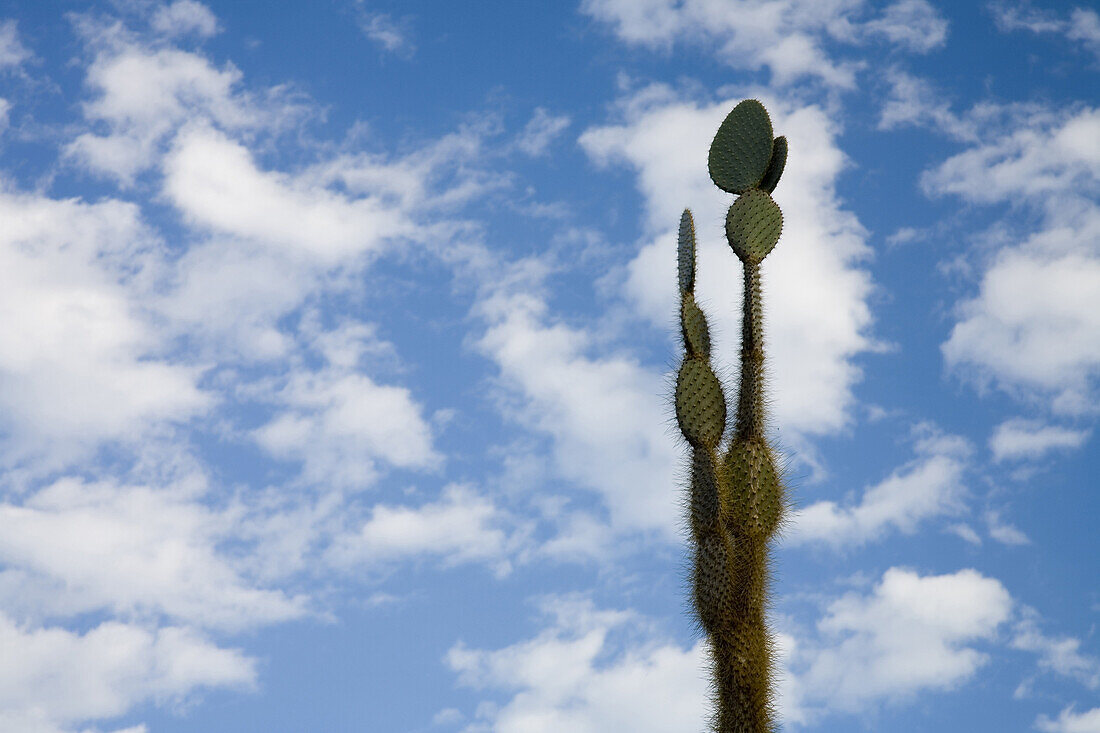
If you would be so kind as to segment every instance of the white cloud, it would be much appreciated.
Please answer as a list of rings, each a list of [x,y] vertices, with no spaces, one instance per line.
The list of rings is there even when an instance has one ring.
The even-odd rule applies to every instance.
[[[981,538],[972,527],[964,523],[955,523],[947,527],[946,531],[952,533],[969,543],[976,546],[981,544]]]
[[[9,456],[16,458],[42,453],[64,461],[104,440],[134,440],[149,426],[160,421],[183,421],[206,410],[212,399],[196,386],[201,370],[184,364],[174,364],[164,358],[165,341],[154,325],[154,319],[138,303],[157,264],[161,245],[143,226],[135,206],[110,199],[95,204],[0,191],[0,217],[6,223],[0,233],[0,320],[7,325],[0,332],[0,400]]]
[[[372,198],[352,198],[323,189],[302,185],[289,176],[259,169],[247,148],[210,128],[189,128],[180,134],[165,162],[165,193],[192,225],[219,233],[252,240],[331,264],[344,257],[375,250],[387,239],[412,234],[412,226],[403,213]]]
[[[1016,625],[1011,643],[1013,648],[1038,654],[1038,664],[1041,669],[1074,679],[1090,689],[1100,689],[1100,659],[1081,652],[1081,640],[1071,637],[1054,637],[1043,634],[1039,628],[1038,614],[1031,609],[1025,609],[1021,619]]]
[[[253,98],[239,90],[242,73],[230,63],[219,71],[203,56],[173,48],[151,48],[115,39],[98,48],[87,72],[86,85],[95,95],[82,106],[86,119],[106,125],[108,133],[104,135],[88,132],[79,134],[66,149],[67,155],[89,167],[92,171],[111,176],[125,184],[155,163],[161,154],[164,141],[181,125],[190,120],[208,120],[227,129],[246,129],[277,124],[280,114],[293,114],[293,108],[277,104],[266,108]]]
[[[345,324],[344,328],[317,335],[316,343],[328,362],[326,366],[311,371],[297,364],[280,385],[262,388],[257,396],[278,406],[276,416],[253,432],[254,439],[274,457],[302,462],[302,479],[308,483],[346,489],[360,489],[371,485],[376,477],[378,460],[399,467],[426,469],[439,466],[443,458],[433,448],[432,429],[423,416],[423,409],[407,387],[380,384],[357,370],[361,354],[369,349],[386,349],[390,345],[378,342],[372,329],[356,329],[354,324]]]
[[[1003,422],[995,428],[989,440],[989,445],[995,461],[1030,459],[1035,460],[1053,451],[1080,448],[1089,438],[1090,430],[1077,430],[1044,423],[1040,421],[1015,418]]]
[[[0,20],[0,69],[19,66],[31,57],[31,53],[20,41],[16,20]]]
[[[661,378],[627,356],[613,355],[602,357],[590,355],[595,345],[589,333],[554,321],[548,314],[546,303],[530,292],[510,293],[502,289],[483,299],[476,309],[488,326],[476,347],[499,366],[502,385],[519,399],[503,405],[510,417],[553,439],[553,465],[558,475],[599,493],[610,513],[610,524],[617,530],[659,530],[670,540],[674,538],[681,511],[677,504],[675,469],[680,456],[674,439],[667,430],[666,387]]]
[[[1035,727],[1044,733],[1100,733],[1100,706],[1080,713],[1075,712],[1073,705],[1063,709],[1056,720],[1052,720],[1045,715],[1041,715],[1036,719]]]
[[[504,706],[480,707],[476,722],[464,729],[469,733],[480,731],[499,733],[539,733],[552,730],[586,733],[627,730],[642,733],[663,733],[673,730],[700,730],[705,726],[706,686],[702,643],[687,651],[668,641],[647,638],[642,644],[620,650],[613,638],[634,626],[638,620],[633,613],[596,610],[590,602],[569,598],[554,598],[543,601],[543,611],[554,618],[550,625],[532,639],[492,651],[471,649],[460,642],[450,649],[445,660],[464,686],[504,689],[515,694]]]
[[[917,457],[879,483],[865,490],[857,505],[841,506],[832,501],[819,501],[797,511],[793,516],[786,542],[794,544],[821,542],[837,547],[860,545],[878,538],[892,527],[906,534],[912,534],[921,522],[933,517],[957,512],[961,508],[962,478],[971,450],[962,438],[927,433],[927,428],[922,428],[926,438],[918,442]]]
[[[518,137],[516,143],[517,148],[528,155],[535,156],[544,154],[549,146],[570,124],[570,118],[566,115],[555,116],[549,113],[545,108],[539,107]]]
[[[929,195],[956,194],[976,203],[992,203],[1024,197],[1035,200],[1046,194],[1095,191],[1100,178],[1100,110],[1085,108],[1068,115],[1035,114],[1003,134],[993,134],[964,152],[955,155],[922,176],[921,185]]]
[[[280,591],[258,588],[240,574],[218,547],[221,542],[240,534],[239,511],[214,512],[199,503],[202,485],[160,489],[86,482],[68,477],[40,490],[20,504],[0,503],[0,559],[7,567],[0,575],[0,596],[6,609],[19,609],[32,618],[67,616],[103,610],[125,617],[166,617],[198,626],[235,630],[301,617],[307,612],[302,598],[290,598]]]
[[[200,37],[206,38],[215,35],[218,31],[217,19],[207,6],[195,0],[176,0],[170,4],[161,6],[156,9],[151,20],[151,24],[154,29],[165,36],[180,36],[192,33]]]
[[[861,376],[853,358],[875,347],[867,334],[872,319],[867,302],[873,288],[868,273],[857,266],[869,254],[864,231],[854,215],[842,207],[834,186],[846,159],[835,143],[836,124],[817,106],[796,107],[775,99],[765,98],[776,132],[787,136],[791,150],[785,174],[774,195],[784,212],[784,233],[779,245],[764,264],[763,277],[767,317],[768,366],[775,424],[783,431],[805,434],[833,433],[849,423],[853,385]],[[707,149],[715,131],[736,100],[705,106],[679,100],[667,88],[649,87],[623,102],[624,123],[588,129],[580,138],[581,145],[598,164],[625,163],[636,170],[646,212],[646,230],[637,256],[623,272],[623,291],[633,310],[664,330],[675,315],[675,229],[685,205],[693,210],[699,242],[699,268],[697,291],[715,333],[717,364],[732,365],[738,362],[740,266],[724,240],[720,223],[731,199],[712,184],[706,171]]]
[[[1023,29],[1036,33],[1053,33],[1065,36],[1069,40],[1079,42],[1082,47],[1100,59],[1100,15],[1095,10],[1084,7],[1072,8],[1067,19],[1054,12],[1036,9],[1025,4],[1012,4],[1005,2],[990,6],[999,29],[1006,32]]]
[[[948,23],[927,0],[900,0],[884,8],[881,16],[867,22],[864,27],[865,32],[871,35],[882,35],[892,43],[905,47],[914,52],[926,53],[945,44],[947,35]]]
[[[78,723],[114,718],[143,703],[165,704],[183,700],[205,688],[251,688],[256,680],[255,662],[237,650],[220,648],[190,629],[173,627],[150,630],[136,625],[107,621],[81,634],[55,627],[23,627],[0,613],[0,646],[5,652],[0,659],[0,729],[25,733],[62,733]]]
[[[977,106],[966,115],[960,115],[951,111],[949,102],[944,94],[927,81],[893,67],[886,71],[885,78],[890,87],[890,91],[880,113],[878,128],[882,130],[890,130],[906,125],[926,125],[941,134],[945,134],[956,139],[971,142],[977,142],[979,130],[986,129],[989,116],[999,111],[991,107]]]
[[[998,511],[991,510],[985,513],[985,519],[990,537],[995,540],[1005,545],[1016,546],[1030,544],[1030,540],[1025,533],[1012,525],[1002,521]]]
[[[854,87],[855,65],[833,62],[822,48],[822,41],[851,36],[849,15],[863,3],[857,0],[823,3],[806,0],[725,1],[699,0],[584,0],[581,11],[600,21],[612,25],[617,36],[624,42],[667,50],[676,41],[687,41],[714,48],[719,58],[734,67],[754,69],[768,67],[776,84],[788,84],[807,76],[816,77],[828,85],[846,88]]]
[[[658,635],[644,618],[633,612],[600,610],[584,599],[559,597],[543,599],[541,606],[550,621],[535,637],[495,650],[472,649],[460,641],[449,650],[445,660],[463,686],[506,693],[503,705],[483,703],[464,733],[533,733],[551,730],[590,731],[635,730],[639,731],[702,730],[709,705],[708,647],[704,640],[687,649]],[[971,679],[989,658],[974,645],[992,639],[1011,613],[1013,601],[999,581],[965,569],[952,574],[922,576],[906,569],[890,568],[867,594],[849,593],[829,603],[813,634],[777,633],[779,719],[787,726],[810,725],[829,713],[862,711],[882,702],[905,702],[920,692],[955,689]]]
[[[1018,244],[1004,247],[992,257],[981,278],[977,295],[957,306],[958,320],[942,349],[947,366],[982,383],[991,382],[1016,395],[1049,399],[1052,410],[1066,414],[1088,413],[1098,408],[1095,380],[1100,372],[1100,207],[1092,195],[1100,190],[1100,111],[1086,108],[1065,114],[1039,113],[1018,121],[1011,129],[952,157],[921,178],[928,194],[953,193],[973,202],[987,204],[1005,202],[1038,210],[1042,215],[1040,227]]]
[[[972,644],[993,638],[999,626],[1009,618],[1013,600],[1000,582],[969,569],[950,574],[922,576],[910,570],[891,567],[868,595],[850,593],[831,603],[817,626],[821,634],[820,647],[803,651],[797,669],[802,704],[810,710],[817,708],[852,711],[863,709],[876,702],[904,700],[923,690],[953,690],[968,681],[989,659]]]
[[[362,0],[358,0],[360,6],[358,22],[360,28],[367,38],[389,52],[411,55],[415,50],[415,46],[410,37],[407,18],[400,22],[394,20],[389,14],[369,12],[362,8]]]
[[[585,0],[581,11],[612,26],[617,36],[626,43],[667,50],[677,42],[689,42],[713,49],[719,59],[737,68],[769,68],[773,83],[785,85],[810,76],[829,86],[853,89],[860,64],[837,60],[824,50],[826,45],[839,43],[858,44],[870,38],[882,38],[907,50],[925,53],[944,44],[948,24],[926,0],[900,0],[884,8],[879,15],[867,17],[868,5],[862,0],[836,0],[827,3],[812,0]]]
[[[498,575],[506,575],[511,569],[510,556],[515,549],[515,538],[509,536],[509,526],[515,523],[488,498],[463,485],[448,485],[439,500],[413,508],[378,504],[371,509],[371,516],[358,530],[345,534],[337,540],[329,554],[330,559],[341,565],[362,564],[373,565],[411,559],[426,555],[440,557],[446,566],[472,562],[485,562],[491,564]]]

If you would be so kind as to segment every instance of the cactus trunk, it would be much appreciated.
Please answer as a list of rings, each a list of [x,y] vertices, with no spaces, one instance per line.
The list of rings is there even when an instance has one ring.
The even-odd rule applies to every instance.
[[[694,300],[695,264],[694,226],[689,210],[682,215],[678,252],[682,334],[685,354],[677,379],[675,400],[678,425],[691,448],[689,516],[694,554],[692,587],[694,607],[700,625],[710,642],[714,710],[713,727],[717,733],[765,733],[776,730],[773,690],[772,640],[766,622],[768,599],[770,545],[782,520],[786,503],[785,492],[765,430],[764,357],[760,264],[779,239],[783,216],[770,195],[782,173],[788,152],[785,138],[772,138],[770,119],[760,102],[751,99],[738,105],[725,120],[711,147],[710,174],[720,188],[740,195],[727,214],[726,234],[733,251],[742,262],[744,278],[740,383],[734,424],[724,451],[720,449],[726,430],[726,403],[722,388],[710,364],[710,337],[705,316]]]

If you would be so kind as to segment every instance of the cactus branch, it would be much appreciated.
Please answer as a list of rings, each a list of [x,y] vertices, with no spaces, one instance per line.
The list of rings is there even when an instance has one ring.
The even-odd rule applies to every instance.
[[[773,689],[773,643],[766,623],[770,547],[786,506],[785,490],[765,433],[764,352],[760,263],[776,245],[782,230],[782,212],[770,196],[784,170],[788,146],[785,137],[773,138],[770,118],[758,100],[745,100],[731,111],[716,134],[709,156],[710,175],[718,187],[738,195],[726,218],[726,235],[731,247],[742,263],[744,279],[740,383],[734,426],[724,451],[720,449],[726,430],[726,399],[710,362],[711,341],[705,315],[695,301],[695,235],[691,213],[685,210],[679,228],[678,277],[681,299],[680,313],[684,358],[676,380],[675,405],[678,425],[691,450],[689,517],[694,555],[692,585],[694,607],[699,623],[710,643],[714,711],[712,717],[715,733],[769,733],[776,730]]]

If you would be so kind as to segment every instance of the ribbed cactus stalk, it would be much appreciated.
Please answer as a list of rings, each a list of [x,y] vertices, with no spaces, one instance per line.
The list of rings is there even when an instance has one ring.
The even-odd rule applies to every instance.
[[[756,99],[739,103],[722,124],[710,148],[709,167],[712,180],[723,190],[739,195],[727,213],[725,230],[729,244],[743,265],[744,279],[740,382],[735,419],[728,432],[726,402],[721,385],[712,368],[710,337],[705,315],[694,300],[695,258],[694,224],[690,211],[683,212],[679,230],[678,265],[681,328],[685,354],[676,380],[675,407],[678,424],[691,449],[689,519],[694,552],[693,600],[699,623],[710,641],[714,705],[713,728],[718,733],[762,733],[776,730],[773,691],[773,644],[766,625],[770,544],[784,515],[786,499],[775,456],[766,439],[765,426],[763,322],[759,266],[778,241],[782,227],[782,212],[770,196],[782,174],[788,150],[785,137],[772,138],[772,125],[765,109]]]

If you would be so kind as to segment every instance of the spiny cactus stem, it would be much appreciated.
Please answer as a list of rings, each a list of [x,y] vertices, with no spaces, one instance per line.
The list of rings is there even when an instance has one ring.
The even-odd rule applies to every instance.
[[[735,431],[736,437],[740,439],[756,438],[764,440],[764,396],[763,373],[764,367],[762,299],[759,266],[757,262],[743,261],[744,279],[740,386]]]
[[[711,642],[715,648],[715,679],[719,704],[716,733],[762,733],[775,731],[775,712],[770,693],[773,673],[771,646],[765,618],[768,554],[767,544],[759,541],[734,541],[736,570],[739,581],[737,620],[711,636]]]

